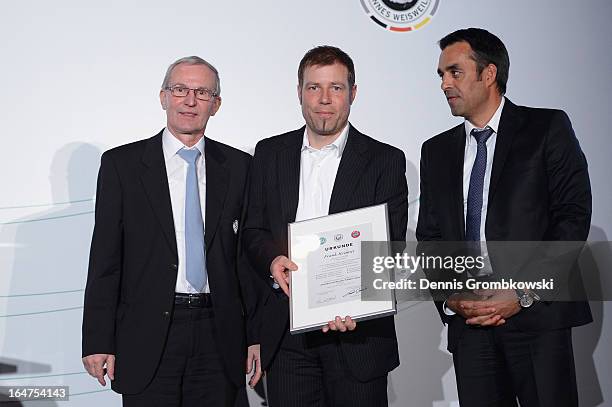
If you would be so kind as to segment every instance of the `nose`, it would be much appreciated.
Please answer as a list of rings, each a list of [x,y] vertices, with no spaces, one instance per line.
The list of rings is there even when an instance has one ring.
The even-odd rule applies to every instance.
[[[330,90],[326,88],[322,88],[321,92],[320,103],[323,104],[330,104],[331,102],[330,94]]]
[[[441,88],[444,92],[445,91],[449,89],[452,88],[452,77],[451,79],[450,75],[444,74],[441,78]]]
[[[195,96],[195,91],[193,90],[189,90],[189,92],[186,97],[185,95],[184,102],[185,104],[192,107],[196,105],[197,104],[197,100]]]

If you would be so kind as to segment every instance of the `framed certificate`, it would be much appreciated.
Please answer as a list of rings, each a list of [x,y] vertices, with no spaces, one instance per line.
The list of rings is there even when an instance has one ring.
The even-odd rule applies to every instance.
[[[289,258],[298,265],[298,270],[290,273],[290,333],[296,333],[319,329],[337,316],[344,317],[348,315],[356,321],[396,314],[395,292],[389,290],[382,296],[378,292],[375,300],[364,300],[366,291],[372,287],[362,282],[362,253],[361,242],[366,241],[389,242],[389,235],[387,205],[383,204],[292,223],[288,224],[289,248]],[[385,256],[389,253],[389,243],[384,245]]]

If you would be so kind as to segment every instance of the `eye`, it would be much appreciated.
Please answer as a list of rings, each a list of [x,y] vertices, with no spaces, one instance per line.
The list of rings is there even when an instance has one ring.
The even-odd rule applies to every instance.
[[[307,85],[307,90],[309,90],[314,91],[318,89],[318,86],[316,85],[309,85],[308,87]]]
[[[338,85],[334,85],[333,87],[332,85],[332,90],[336,91],[337,92],[341,91],[343,89],[342,86]]]
[[[457,70],[453,70],[451,71],[451,75],[453,78],[457,78],[460,77],[461,73],[461,71]]]
[[[199,89],[195,89],[196,95],[199,96],[204,96],[208,94],[208,90],[204,88],[197,88]]]
[[[186,91],[186,88],[181,86],[177,86],[174,88],[176,92],[182,93]]]

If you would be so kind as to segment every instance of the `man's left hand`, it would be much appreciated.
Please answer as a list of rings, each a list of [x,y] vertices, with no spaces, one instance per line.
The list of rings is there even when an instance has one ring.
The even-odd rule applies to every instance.
[[[249,381],[249,385],[252,389],[258,383],[262,376],[262,371],[260,353],[260,344],[256,344],[248,347],[248,354],[246,364],[246,375],[254,371]]]
[[[521,309],[516,292],[513,290],[488,290],[484,291],[480,290],[476,292],[476,294],[488,296],[486,300],[476,301],[471,301],[463,306],[475,308],[481,308],[479,307],[496,308],[495,317],[491,318],[488,316],[481,316],[468,319],[465,323],[472,325],[488,326],[492,325],[495,326],[503,324],[509,318],[518,313]]]
[[[352,331],[356,329],[357,324],[350,316],[346,316],[343,322],[341,317],[337,316],[334,321],[329,321],[328,324],[322,327],[322,332],[325,333],[329,331],[339,331],[341,332]]]

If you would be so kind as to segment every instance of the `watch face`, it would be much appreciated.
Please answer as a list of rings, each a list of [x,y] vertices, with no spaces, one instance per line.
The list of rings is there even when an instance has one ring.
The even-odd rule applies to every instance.
[[[525,294],[520,297],[520,303],[521,307],[525,308],[530,307],[533,303],[533,298],[530,296]]]

